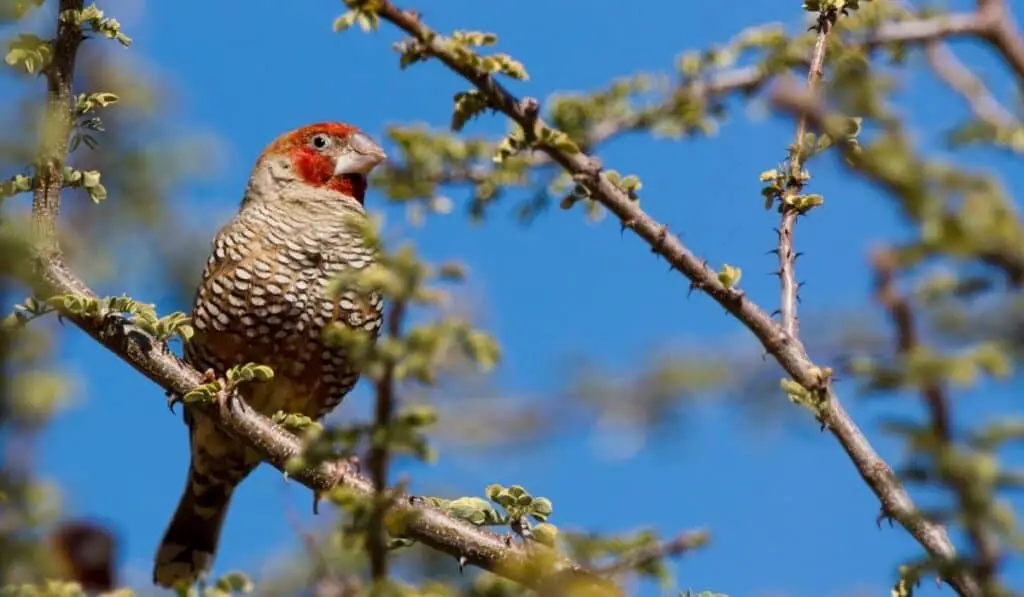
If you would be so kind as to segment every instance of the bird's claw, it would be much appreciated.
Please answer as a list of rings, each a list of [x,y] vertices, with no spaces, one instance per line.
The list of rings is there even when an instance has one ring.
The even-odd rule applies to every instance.
[[[218,381],[221,389],[216,394],[214,399],[221,412],[224,413],[231,411],[235,405],[235,394],[233,385],[223,378],[218,379],[216,372],[212,368],[208,368],[202,373],[201,384],[209,384]]]
[[[176,414],[175,410],[175,406],[183,401],[182,396],[178,394],[170,392],[166,392],[167,400],[167,406],[171,414]]]
[[[166,392],[167,400],[167,405],[171,413],[175,415],[175,406],[183,402],[183,395],[171,392]],[[213,369],[207,369],[201,376],[199,385],[210,383],[216,380],[216,375]]]

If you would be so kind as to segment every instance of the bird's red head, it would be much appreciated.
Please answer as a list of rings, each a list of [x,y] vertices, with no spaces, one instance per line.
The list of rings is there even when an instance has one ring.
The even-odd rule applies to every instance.
[[[265,149],[264,155],[287,155],[290,159],[291,167],[301,179],[312,186],[326,188],[348,195],[363,203],[367,185],[367,175],[387,157],[384,151],[365,134],[354,127],[343,123],[317,123],[300,128],[280,136]]]

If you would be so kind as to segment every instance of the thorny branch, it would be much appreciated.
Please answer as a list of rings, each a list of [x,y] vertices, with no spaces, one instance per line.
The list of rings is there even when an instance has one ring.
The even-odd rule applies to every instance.
[[[746,326],[795,381],[817,398],[817,417],[839,442],[863,478],[881,502],[883,514],[896,520],[941,564],[955,561],[956,552],[943,526],[923,518],[905,488],[845,410],[833,391],[830,371],[814,365],[800,339],[788,334],[764,311],[738,290],[724,287],[713,271],[662,224],[653,219],[603,174],[600,164],[584,152],[569,153],[536,139],[533,147],[573,175],[575,180],[589,192],[590,196],[619,218],[624,228],[630,228],[658,254],[687,277],[693,287],[706,293]],[[468,65],[438,41],[434,32],[422,23],[417,14],[397,8],[390,0],[381,0],[377,5],[376,14],[413,37],[429,53],[475,86],[488,101],[490,107],[500,111],[528,132],[544,124],[537,117],[536,99],[519,100],[487,73]],[[956,571],[943,578],[961,595],[974,597],[981,594],[977,582],[966,572]],[[925,31],[925,40],[935,36],[934,29],[945,30],[949,23]],[[899,29],[907,36],[922,35],[922,31]]]
[[[794,197],[800,193],[804,187],[803,168],[804,158],[804,140],[807,130],[807,122],[805,118],[798,118],[793,144],[790,149],[788,184],[779,207],[781,215],[777,253],[779,264],[778,274],[780,281],[780,306],[779,310],[781,325],[787,334],[798,338],[799,328],[797,309],[799,286],[796,279],[795,262],[797,255],[794,246],[794,237],[796,221],[801,211],[793,202]],[[816,22],[817,34],[807,78],[807,90],[813,93],[824,75],[823,70],[829,34],[838,14],[833,10],[820,13]]]
[[[922,43],[928,45],[931,41],[967,36],[980,36],[990,29],[987,22],[974,13],[959,13],[934,18],[881,24],[856,43],[869,48],[895,43]],[[752,93],[762,89],[772,78],[774,74],[757,66],[747,66],[725,70],[711,75],[709,79],[685,83],[672,90],[671,96],[663,103],[670,107],[680,98],[686,98],[695,103],[701,104],[734,92]],[[644,129],[652,114],[628,114],[608,118],[595,123],[578,142],[584,152],[593,153],[599,146],[624,135]],[[445,185],[460,184],[478,184],[487,180],[490,172],[486,165],[455,166],[425,182],[433,184]],[[547,153],[534,153],[526,157],[526,167],[539,168],[555,165]],[[399,179],[405,174],[401,165],[388,165],[390,176]],[[803,64],[810,66],[818,46]]]
[[[841,138],[840,132],[830,129],[827,114],[816,98],[790,85],[782,85],[772,92],[771,102],[776,108],[805,117],[816,127],[835,138]],[[890,310],[890,315],[899,332],[899,347],[901,351],[908,351],[917,343],[908,307],[895,302],[893,297],[880,294],[880,300],[885,301]],[[933,425],[940,437],[950,437],[950,419],[941,388],[934,387],[925,389],[924,396],[932,414]],[[1018,251],[994,252],[979,255],[982,260],[1005,269],[1011,281],[1019,284],[1024,267],[1024,259]],[[859,154],[846,144],[839,144],[839,148],[851,168],[865,175],[891,193],[899,195],[900,189],[898,183],[883,177],[873,170],[862,167]],[[961,595],[979,595],[978,580],[962,570],[955,570],[950,573],[949,581]],[[991,556],[993,549],[990,536],[982,530],[977,530],[977,534],[968,529],[983,559]],[[919,523],[929,525],[920,515],[915,515]],[[967,585],[971,591],[964,590]]]
[[[34,276],[28,281],[39,296],[72,295],[97,299],[97,295],[65,265],[57,237],[57,220],[60,208],[61,176],[72,119],[72,82],[76,52],[83,38],[81,28],[69,19],[60,19],[51,64],[46,72],[48,116],[36,166],[39,182],[33,192]],[[549,574],[540,574],[525,547],[509,544],[496,534],[452,517],[405,494],[397,494],[391,509],[400,516],[402,534],[427,546],[530,587],[551,590],[568,582],[584,582],[619,594],[621,590],[571,561],[557,558]],[[172,354],[166,345],[118,316],[98,320],[65,312],[62,316],[167,391],[183,396],[204,382],[202,374]],[[259,452],[269,464],[282,471],[303,449],[299,439],[248,406],[243,399],[192,404],[224,429]],[[327,491],[340,484],[367,498],[376,494],[373,482],[354,471],[346,461],[335,461],[289,473],[291,478],[319,493]],[[82,9],[84,0],[60,0],[60,13]]]
[[[776,108],[798,116],[802,115],[807,117],[810,123],[834,138],[842,138],[842,132],[830,129],[827,123],[828,114],[817,98],[788,84],[781,84],[771,92],[770,102]],[[1010,284],[1014,287],[1021,287],[1024,283],[1024,251],[1013,243],[994,243],[978,250],[978,259],[1003,271]],[[900,196],[903,189],[899,181],[881,175],[875,170],[863,167],[858,156],[850,146],[840,144],[839,148],[847,159],[846,164],[880,186],[893,196]]]
[[[673,89],[671,95],[665,102],[665,106],[672,106],[681,97],[695,103],[705,103],[709,100],[735,92],[752,92],[757,90],[769,80],[768,73],[755,66],[748,66],[717,73],[708,80],[695,81]],[[626,134],[643,130],[659,115],[650,113],[632,114],[612,116],[594,123],[586,132],[583,138],[577,140],[583,151],[592,152],[600,146]],[[429,181],[433,184],[446,185],[470,183],[475,184],[487,181],[489,174],[488,167],[480,166],[454,167]],[[527,168],[540,168],[555,165],[550,156],[544,153],[535,153],[525,157]],[[401,178],[404,173],[401,166],[389,165],[389,176]]]
[[[875,272],[875,296],[879,303],[887,310],[896,334],[897,355],[902,358],[909,358],[914,350],[920,346],[912,308],[908,299],[900,293],[896,285],[897,258],[891,251],[879,250],[874,253],[872,260]],[[959,510],[964,513],[963,519],[967,534],[977,553],[976,578],[987,589],[993,583],[999,560],[999,547],[997,538],[982,518],[972,513],[976,511],[970,477],[951,475],[950,481],[959,502]],[[922,397],[930,417],[930,424],[936,439],[942,447],[953,446],[953,436],[951,406],[947,390],[939,381],[925,383],[921,389]]]

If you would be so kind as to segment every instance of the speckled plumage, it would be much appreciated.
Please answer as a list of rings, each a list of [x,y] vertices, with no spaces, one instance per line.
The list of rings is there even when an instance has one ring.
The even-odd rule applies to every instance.
[[[345,292],[336,301],[325,294],[328,283],[347,268],[365,268],[373,263],[374,256],[348,222],[349,218],[365,216],[362,203],[366,174],[385,157],[381,149],[361,133],[346,125],[327,123],[309,126],[282,136],[268,147],[255,166],[238,214],[216,235],[196,296],[192,314],[196,335],[186,348],[185,359],[201,371],[211,369],[220,376],[231,366],[254,362],[271,366],[276,374],[270,382],[243,384],[239,392],[251,407],[268,416],[279,410],[319,419],[335,408],[358,381],[358,372],[350,367],[343,350],[325,346],[321,330],[332,321],[377,333],[381,324],[382,297]],[[257,453],[223,432],[205,417],[186,409],[192,457],[187,485],[157,554],[153,582],[167,587],[181,580],[193,581],[210,567],[232,492],[261,461]]]

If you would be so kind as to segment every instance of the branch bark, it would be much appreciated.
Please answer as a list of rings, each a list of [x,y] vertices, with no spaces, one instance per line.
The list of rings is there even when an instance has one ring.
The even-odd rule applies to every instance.
[[[803,168],[804,156],[804,138],[807,132],[807,119],[798,118],[793,143],[790,149],[789,180],[779,208],[781,215],[777,253],[779,264],[778,274],[780,281],[780,322],[783,329],[789,336],[798,337],[799,327],[797,312],[799,285],[796,279],[795,262],[797,255],[794,246],[795,225],[801,211],[791,200],[804,189]],[[818,31],[807,76],[807,89],[810,93],[815,91],[824,74],[823,70],[829,35],[837,15],[833,10],[820,13],[817,20]]]
[[[819,99],[789,84],[782,83],[772,90],[769,101],[775,108],[797,116],[804,115],[815,125],[837,138],[841,138],[841,131],[829,130],[826,124],[827,114]],[[980,250],[977,254],[978,259],[1002,271],[1012,287],[1019,288],[1024,285],[1024,251],[1013,243],[1002,243]],[[864,175],[892,195],[900,196],[904,189],[898,180],[882,176],[877,172],[858,165],[859,157],[846,146],[839,147],[848,159],[846,163],[850,168]]]
[[[964,65],[950,49],[940,42],[936,41],[926,44],[925,51],[931,67],[946,84],[965,98],[978,119],[996,129],[1018,127],[1022,125],[1017,117],[1000,104],[992,95],[981,80]]]
[[[1005,0],[978,0],[977,7],[977,18],[980,24],[980,35],[992,45],[1002,56],[1015,72],[1019,81],[1018,85],[1024,85],[1024,41],[1013,17],[1006,5]]]
[[[663,105],[669,110],[681,99],[686,98],[695,103],[703,104],[726,95],[737,92],[751,93],[758,90],[772,79],[763,69],[756,66],[745,66],[717,73],[705,80],[682,84],[673,89]],[[576,142],[586,151],[593,152],[600,146],[627,134],[644,130],[650,125],[651,119],[658,117],[649,113],[635,114],[611,117],[597,122]],[[430,179],[430,183],[439,185],[478,184],[488,179],[493,167],[471,164],[466,166],[454,166]],[[526,157],[527,167],[531,169],[548,167],[555,165],[549,155],[542,153],[534,153]],[[408,175],[408,170],[401,165],[387,165],[390,176],[400,177],[404,174]]]
[[[726,288],[711,269],[662,224],[653,219],[603,174],[599,162],[584,153],[569,153],[538,140],[533,146],[574,176],[575,180],[589,191],[591,197],[619,218],[624,228],[628,228],[648,244],[653,252],[665,259],[690,280],[692,287],[703,291],[746,326],[795,381],[820,398],[816,413],[823,426],[836,438],[865,481],[881,502],[883,515],[896,520],[940,563],[952,562],[957,554],[943,526],[923,518],[905,488],[842,406],[832,387],[830,373],[814,364],[799,339],[789,334],[762,309],[736,288]],[[486,97],[491,107],[500,111],[529,132],[544,124],[536,115],[536,100],[528,98],[521,101],[507,90],[488,73],[471,66],[443,44],[434,31],[423,24],[417,14],[400,9],[389,0],[381,0],[376,6],[377,15],[410,35],[445,66],[471,83]],[[965,572],[955,572],[944,578],[960,595],[974,597],[981,595],[977,582]]]
[[[37,184],[33,192],[33,274],[26,280],[38,296],[72,295],[97,299],[97,295],[65,265],[58,239],[57,224],[60,208],[63,169],[73,120],[72,83],[76,54],[83,37],[81,28],[71,20],[59,19],[52,61],[46,70],[48,116],[36,164]],[[584,582],[620,595],[621,589],[571,561],[557,557],[548,574],[538,570],[529,552],[522,546],[510,544],[496,534],[449,515],[406,494],[398,494],[390,508],[404,520],[403,535],[459,559],[460,563],[477,566],[541,591],[563,586],[565,582]],[[62,316],[152,381],[171,393],[183,395],[203,383],[202,375],[173,354],[167,346],[118,315],[94,319],[63,312]],[[188,405],[200,409],[221,427],[259,452],[267,462],[284,473],[287,462],[301,453],[302,445],[299,439],[249,407],[240,399],[219,402],[231,405],[223,408],[214,403]],[[377,492],[373,483],[342,460],[289,473],[291,478],[321,494],[340,484],[363,496],[372,497]],[[60,13],[82,9],[84,0],[60,0]],[[531,553],[542,548],[531,546]]]

